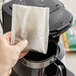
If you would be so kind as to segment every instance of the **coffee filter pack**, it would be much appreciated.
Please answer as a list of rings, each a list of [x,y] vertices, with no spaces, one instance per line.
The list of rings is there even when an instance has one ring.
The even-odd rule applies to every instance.
[[[49,9],[48,7],[44,7],[30,6],[26,6],[17,4],[13,4],[12,17],[12,26],[11,33],[12,31],[11,36],[12,34],[11,39],[11,43],[12,45],[15,44],[24,39],[28,40],[28,45],[26,49],[24,51],[32,50],[46,54],[47,52],[48,43],[49,29]]]

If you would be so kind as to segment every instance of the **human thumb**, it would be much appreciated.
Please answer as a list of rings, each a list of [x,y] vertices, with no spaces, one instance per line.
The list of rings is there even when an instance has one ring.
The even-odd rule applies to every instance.
[[[23,40],[21,41],[14,46],[18,49],[19,52],[21,52],[27,47],[28,43],[28,41],[27,40]]]

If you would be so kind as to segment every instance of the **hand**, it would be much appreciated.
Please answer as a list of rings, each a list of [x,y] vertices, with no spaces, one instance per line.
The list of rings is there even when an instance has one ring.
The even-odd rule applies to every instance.
[[[9,32],[7,33],[6,33],[2,36],[0,36],[0,76],[9,76],[9,75],[11,72],[11,68],[15,65],[19,58],[21,58],[27,54],[29,52],[22,52],[26,47],[28,43],[28,41],[27,40],[23,40],[20,42],[14,45],[11,45],[11,33]]]

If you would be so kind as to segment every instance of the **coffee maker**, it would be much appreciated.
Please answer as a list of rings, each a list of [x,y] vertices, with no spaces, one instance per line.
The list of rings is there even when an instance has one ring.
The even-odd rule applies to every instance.
[[[64,4],[57,0],[13,0],[3,5],[2,10],[3,23],[2,28],[3,26],[3,32],[5,33],[11,30],[12,13],[12,4],[18,4],[30,6],[46,7],[49,7],[50,8],[49,19],[49,29],[50,29],[49,33],[49,37],[48,50],[47,54],[44,55],[44,54],[33,52],[30,51],[28,54],[18,61],[16,65],[13,67],[13,71],[11,75],[12,76],[26,76],[24,75],[31,76],[71,76],[69,75],[74,76],[72,73],[67,70],[65,66],[60,60],[62,60],[65,54],[65,53],[62,47],[61,46],[60,44],[59,46],[60,35],[70,28],[72,24],[73,18],[72,14],[65,9]]]

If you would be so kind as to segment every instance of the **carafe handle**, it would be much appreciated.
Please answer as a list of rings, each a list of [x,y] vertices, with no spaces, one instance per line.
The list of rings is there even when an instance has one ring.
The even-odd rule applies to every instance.
[[[58,67],[58,68],[60,72],[60,76],[66,76],[66,68],[64,64],[59,60],[57,59],[54,63],[55,66]]]

